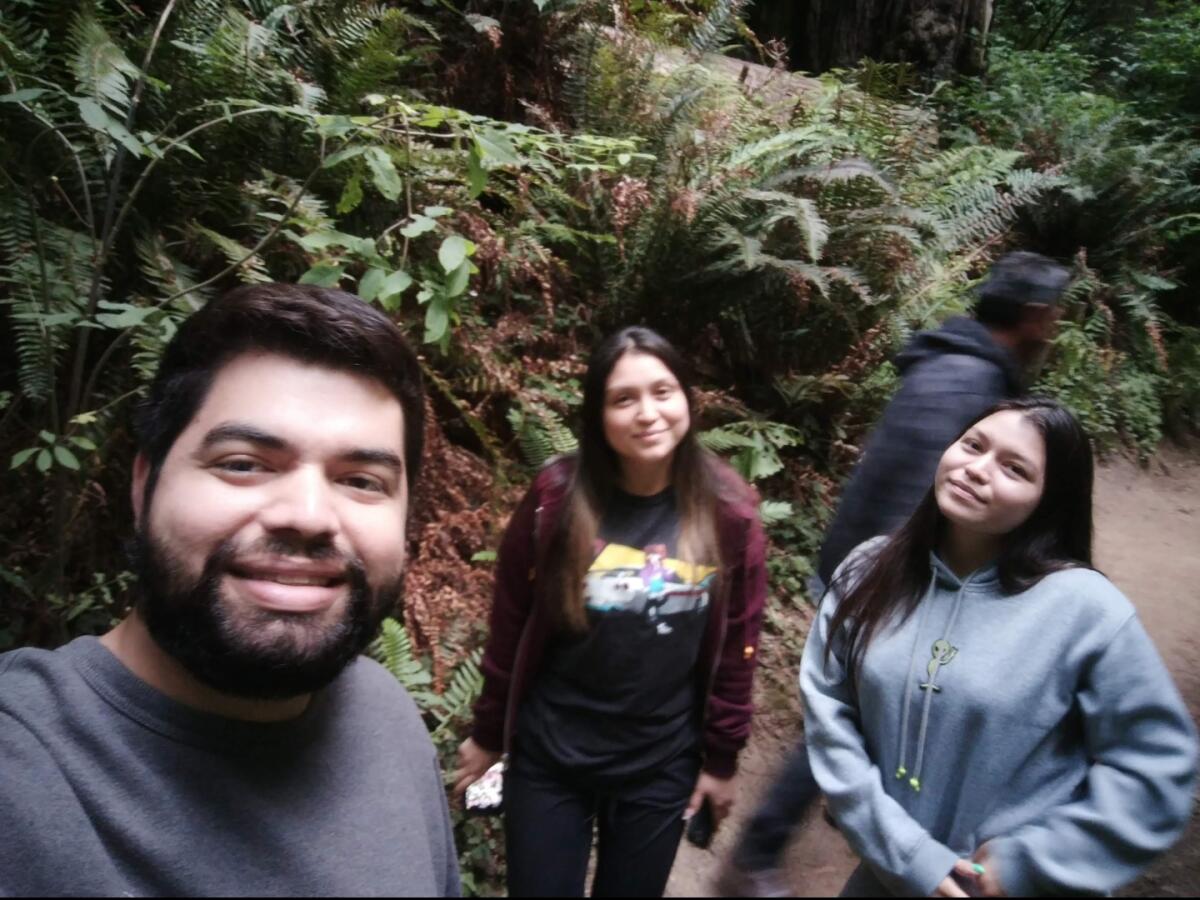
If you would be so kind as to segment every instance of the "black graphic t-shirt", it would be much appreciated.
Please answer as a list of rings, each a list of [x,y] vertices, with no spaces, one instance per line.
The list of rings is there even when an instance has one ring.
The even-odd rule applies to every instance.
[[[672,488],[650,498],[619,493],[602,519],[596,555],[587,575],[584,592],[590,629],[582,636],[561,636],[548,647],[546,659],[522,708],[518,724],[518,751],[543,764],[594,777],[621,779],[645,774],[700,743],[695,669],[706,624],[716,569],[711,566],[694,566],[674,558],[681,528]]]

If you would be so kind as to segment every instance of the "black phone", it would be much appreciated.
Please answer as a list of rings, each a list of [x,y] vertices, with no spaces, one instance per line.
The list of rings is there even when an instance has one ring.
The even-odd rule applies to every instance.
[[[688,821],[685,832],[686,839],[695,846],[702,849],[707,849],[711,843],[716,827],[711,804],[706,796],[700,808]]]

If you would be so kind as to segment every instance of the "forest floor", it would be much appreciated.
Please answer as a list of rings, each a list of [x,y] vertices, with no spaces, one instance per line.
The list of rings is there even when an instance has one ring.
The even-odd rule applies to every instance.
[[[1167,446],[1146,468],[1122,458],[1113,458],[1098,469],[1095,496],[1096,564],[1131,598],[1188,703],[1194,718],[1200,723],[1200,454]],[[776,632],[764,642],[753,737],[741,760],[739,800],[730,820],[720,829],[709,851],[682,844],[667,890],[667,896],[714,896],[712,882],[720,861],[728,854],[734,839],[787,752],[799,737],[800,712],[794,676],[802,634],[812,617],[806,609],[787,612],[797,635]],[[818,814],[812,812],[785,855],[790,886],[798,897],[836,895],[858,861],[840,834]],[[1193,896],[1200,892],[1200,811],[1198,807],[1183,840],[1137,881],[1119,893],[1123,896]]]

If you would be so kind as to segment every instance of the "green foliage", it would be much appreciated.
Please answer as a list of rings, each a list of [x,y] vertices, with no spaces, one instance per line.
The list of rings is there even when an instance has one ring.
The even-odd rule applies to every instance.
[[[699,436],[702,443],[715,452],[734,452],[730,462],[743,478],[752,482],[777,474],[784,466],[779,452],[786,448],[799,446],[803,443],[802,434],[795,428],[781,423],[752,418],[702,432]],[[763,515],[776,517],[787,513],[776,508]]]
[[[1142,65],[1139,56],[1115,56],[1116,68],[1066,44],[1039,51],[1019,51],[1000,40],[991,48],[992,65],[987,82],[968,82],[942,94],[947,113],[962,124],[952,133],[963,150],[979,147],[978,141],[1012,147],[1037,168],[1056,174],[1061,184],[1027,206],[1018,225],[1030,244],[1060,256],[1075,255],[1078,278],[1069,300],[1084,331],[1064,333],[1047,383],[1081,408],[1102,444],[1122,434],[1146,454],[1161,435],[1164,396],[1169,379],[1163,377],[1166,360],[1161,335],[1165,303],[1179,307],[1184,279],[1194,278],[1200,204],[1200,144],[1178,127],[1179,119],[1148,119],[1145,99],[1123,94]],[[1177,27],[1191,14],[1172,8],[1161,18],[1143,22],[1132,40],[1187,41]]]
[[[1200,125],[1200,7],[1188,2],[1167,2],[1161,4],[1155,15],[1140,17],[1134,27],[1122,32],[1119,39],[1122,45],[1110,60],[1124,92],[1135,99],[1145,114],[1163,119],[1188,117],[1194,129]]]
[[[508,413],[508,420],[528,465],[536,470],[555,456],[574,452],[578,446],[578,440],[554,410],[535,402],[528,402],[512,407]]]
[[[416,655],[411,639],[403,625],[394,619],[388,617],[382,624],[380,634],[371,650],[371,655],[381,662],[411,695],[423,706],[431,705],[434,697],[427,689],[432,682],[432,677],[422,662]]]
[[[1073,410],[1101,449],[1110,448],[1123,439],[1136,448],[1143,457],[1153,453],[1161,440],[1163,424],[1163,379],[1160,374],[1139,364],[1137,358],[1104,345],[1103,338],[1094,337],[1096,329],[1068,322],[1062,324],[1054,345],[1053,365],[1038,385],[1038,389],[1056,397]]]
[[[1168,375],[1163,386],[1164,421],[1178,436],[1190,431],[1200,431],[1200,328],[1175,324],[1173,328],[1168,355]]]

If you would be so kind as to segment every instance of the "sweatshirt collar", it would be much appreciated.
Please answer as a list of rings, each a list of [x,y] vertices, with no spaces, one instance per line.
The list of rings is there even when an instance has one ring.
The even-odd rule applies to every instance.
[[[995,591],[999,583],[998,567],[995,560],[969,574],[966,578],[959,578],[947,564],[935,553],[930,553],[931,565],[938,585],[957,591],[965,586],[967,591],[990,593]]]

